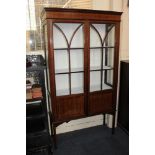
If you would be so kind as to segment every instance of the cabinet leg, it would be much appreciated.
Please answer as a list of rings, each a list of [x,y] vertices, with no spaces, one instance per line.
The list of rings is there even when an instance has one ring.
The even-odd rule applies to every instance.
[[[112,134],[116,133],[115,132],[115,113],[113,114],[112,127]]]
[[[54,125],[52,130],[53,132],[53,138],[54,144],[54,148],[57,149],[57,145],[56,134],[56,127]]]
[[[106,114],[103,114],[103,125],[105,125],[105,118]]]

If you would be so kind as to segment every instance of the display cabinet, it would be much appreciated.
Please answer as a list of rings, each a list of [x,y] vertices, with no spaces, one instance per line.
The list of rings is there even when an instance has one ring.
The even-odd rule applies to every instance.
[[[67,122],[73,119],[81,118],[98,114],[113,114],[113,130],[114,132],[115,109],[116,104],[117,84],[118,68],[119,46],[121,12],[88,10],[72,9],[44,8],[41,16],[44,35],[44,41],[46,57],[46,61],[48,65],[47,70],[47,76],[49,95],[49,99],[51,103],[53,136],[56,142],[56,127],[63,122]]]

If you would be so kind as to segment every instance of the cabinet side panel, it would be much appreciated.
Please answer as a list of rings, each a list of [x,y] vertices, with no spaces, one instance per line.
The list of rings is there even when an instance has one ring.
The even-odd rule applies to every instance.
[[[107,111],[112,112],[113,108],[112,99],[112,92],[92,92],[94,93],[90,93],[89,98],[89,114],[94,114],[107,112],[109,112]]]
[[[58,112],[58,120],[67,120],[78,117],[84,116],[84,95],[74,95],[70,96],[65,96],[57,97],[56,100]]]
[[[47,22],[47,29],[48,45],[48,58],[49,56],[48,65],[49,70],[50,84],[50,91],[52,107],[52,119],[54,120],[56,119],[57,111],[56,106],[56,102],[55,95],[56,97],[55,90],[55,73],[54,75],[55,71],[54,62],[54,57],[53,42],[53,25],[52,20],[48,19]]]
[[[122,61],[121,64],[120,81],[120,86],[119,99],[118,116],[118,122],[120,126],[124,128],[129,132],[129,65],[128,61],[127,63]]]
[[[118,79],[118,70],[119,56],[119,51],[120,37],[120,23],[118,23],[120,22],[116,23],[115,30],[115,48],[116,46],[115,50],[114,54],[115,52],[114,57],[114,67],[113,82],[113,87],[114,93],[113,97],[114,107],[116,110],[117,93],[117,89]]]

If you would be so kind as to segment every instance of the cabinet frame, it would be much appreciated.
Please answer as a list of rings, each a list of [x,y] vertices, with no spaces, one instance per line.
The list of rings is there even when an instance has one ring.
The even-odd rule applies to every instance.
[[[47,63],[49,68],[50,80],[49,78],[50,84],[50,90],[52,113],[52,119],[51,117],[52,123],[53,133],[56,147],[56,127],[61,124],[61,123],[80,118],[82,118],[99,114],[113,114],[113,125],[112,132],[114,132],[115,116],[116,107],[117,91],[118,72],[119,50],[120,30],[120,26],[121,16],[122,12],[106,11],[87,10],[77,9],[71,9],[49,8],[44,8],[44,9],[41,15],[42,23],[47,23],[48,53],[49,60]],[[83,51],[84,53],[83,58],[84,56],[84,73],[83,71],[84,79],[84,93],[80,94],[74,94],[62,96],[56,96],[55,70],[54,56],[53,25],[54,23],[83,23],[84,43]],[[112,89],[108,90],[104,90],[92,92],[90,92],[90,24],[115,24],[115,32],[114,55],[113,78],[113,85]],[[63,109],[59,109],[60,105],[64,104],[65,102],[71,106],[67,108],[71,111],[67,118],[67,113],[61,116],[60,111],[63,113]],[[97,105],[102,107],[97,107],[96,110],[92,110],[95,99],[98,101]],[[105,109],[102,106],[102,98],[106,102]],[[108,103],[111,104],[111,108],[107,107]],[[61,103],[62,100],[67,100],[65,101]],[[79,106],[81,107],[76,106],[77,102]],[[77,101],[78,98],[82,98]],[[75,116],[74,113],[74,109],[75,111]],[[67,107],[62,107],[65,108]]]

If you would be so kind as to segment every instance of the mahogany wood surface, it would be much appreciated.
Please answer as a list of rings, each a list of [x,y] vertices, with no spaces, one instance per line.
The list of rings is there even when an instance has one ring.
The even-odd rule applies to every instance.
[[[102,20],[109,21],[120,21],[120,15],[123,13],[121,12],[107,11],[95,10],[79,9],[68,9],[60,8],[62,9],[58,8],[44,8],[43,12],[42,10],[41,16],[42,20],[47,19],[71,19],[76,20],[74,19],[83,20],[95,20],[104,21]]]
[[[56,122],[60,120],[69,120],[73,117],[77,116],[78,117],[84,115],[88,116],[95,113],[101,113],[107,111],[107,112],[112,110],[112,104],[115,105],[116,103],[117,82],[118,68],[119,38],[120,28],[119,24],[122,12],[104,11],[85,10],[77,9],[65,9],[49,8],[45,8],[42,14],[43,23],[45,22],[43,19],[45,18],[47,21],[48,43],[49,59],[48,63],[50,76],[50,88],[52,104],[53,121]],[[53,34],[53,25],[58,22],[71,23],[79,23],[83,24],[84,42],[84,95],[81,97],[71,97],[71,91],[70,96],[66,97],[56,97],[55,75],[54,58]],[[114,57],[114,64],[113,89],[113,93],[104,93],[104,91],[92,93],[90,93],[90,55],[90,26],[92,26],[92,23],[110,23],[115,25],[115,46],[113,47],[115,52]],[[70,54],[70,44],[73,37],[80,26],[75,30],[72,36],[70,42],[67,42],[68,46],[67,50]],[[70,61],[69,62],[69,76],[71,73]],[[103,41],[105,41],[106,35],[102,42],[102,49],[103,47]],[[71,88],[71,82],[69,77],[69,84]],[[99,34],[100,38],[101,40],[101,36]],[[70,55],[68,59],[70,60]],[[72,113],[71,111],[72,108]]]
[[[108,92],[101,91],[97,92],[94,92],[90,93],[89,98],[89,114],[103,113],[107,111],[111,111],[113,110],[112,101],[112,92]]]
[[[84,115],[84,95],[79,95],[80,94],[76,95],[72,95],[64,96],[56,97],[56,101],[58,114],[57,119],[60,120],[66,119],[70,118],[70,120],[73,116],[73,118],[78,117],[82,115]]]

